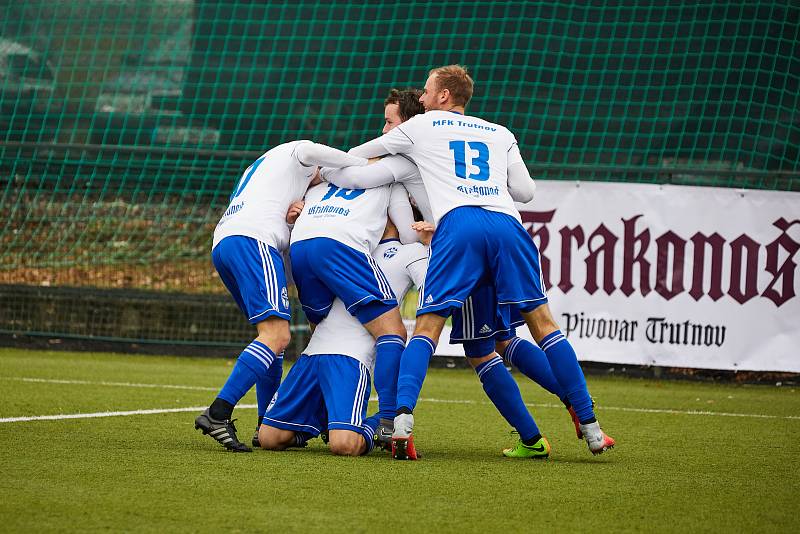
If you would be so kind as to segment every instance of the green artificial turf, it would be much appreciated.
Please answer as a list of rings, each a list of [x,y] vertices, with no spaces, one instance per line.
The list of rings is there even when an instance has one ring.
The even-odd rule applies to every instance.
[[[577,438],[567,413],[557,399],[515,372],[525,400],[554,449],[547,461],[505,459],[499,452],[516,439],[486,398],[474,372],[464,369],[433,369],[428,375],[415,416],[415,437],[424,458],[417,462],[394,462],[382,451],[360,458],[333,457],[318,439],[304,450],[231,454],[193,428],[194,411],[143,415],[1,423],[0,531],[307,532],[361,532],[704,531],[793,531],[800,498],[798,463],[800,427],[800,396],[794,388],[596,377],[587,378],[602,426],[619,443],[615,450],[594,458]],[[0,418],[43,415],[202,407],[208,405],[231,370],[231,360],[34,351],[0,349]],[[257,416],[254,408],[238,408],[235,413],[242,441],[250,440]],[[255,404],[252,391],[242,403]]]

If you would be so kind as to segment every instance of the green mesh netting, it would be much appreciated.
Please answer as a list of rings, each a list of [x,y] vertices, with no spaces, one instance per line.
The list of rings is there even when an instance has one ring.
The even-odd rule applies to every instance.
[[[468,65],[476,80],[476,93],[468,111],[512,128],[532,171],[540,178],[689,183],[800,190],[800,5],[784,2],[732,2],[614,1],[601,7],[590,2],[232,2],[164,0],[1,1],[0,8],[0,284],[129,288],[200,293],[223,293],[208,260],[212,229],[241,170],[270,145],[305,137],[345,149],[378,134],[382,124],[382,101],[390,86],[421,86],[429,68],[453,62]]]

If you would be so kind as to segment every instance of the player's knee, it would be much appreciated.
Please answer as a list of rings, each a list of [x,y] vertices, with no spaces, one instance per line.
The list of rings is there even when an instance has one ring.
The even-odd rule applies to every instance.
[[[338,432],[332,431],[330,435],[329,447],[332,453],[336,455],[349,456],[358,456],[362,454],[364,450],[364,438],[358,433],[350,431],[342,431]]]
[[[505,358],[505,352],[508,346],[514,338],[503,340],[497,340],[495,343],[495,352],[502,356],[501,357]]]
[[[496,357],[496,354],[492,353],[481,357],[467,357],[467,361],[472,368],[474,369],[481,364],[486,362]]]
[[[435,342],[438,342],[439,337],[447,319],[435,313],[427,313],[417,317],[417,321],[415,326],[414,335],[422,335],[427,337]]]
[[[262,326],[263,322],[259,324],[258,335],[256,339],[268,346],[275,355],[281,354],[289,344],[291,338],[288,321],[280,321],[280,323],[273,323]]]
[[[402,327],[393,332],[390,334],[395,335],[403,339],[404,342],[408,341],[407,340],[407,331],[404,325]]]
[[[294,432],[269,426],[265,424],[262,424],[259,429],[258,437],[262,449],[269,450],[283,450],[294,440]]]
[[[389,308],[385,303],[379,302],[373,302],[362,308],[367,310],[371,309],[380,311],[381,313],[375,317],[367,321],[361,319],[369,316],[360,315],[359,319],[367,330],[375,337],[379,337],[385,335],[396,335],[406,338],[406,329],[397,306]]]
[[[551,333],[559,329],[558,325],[550,312],[549,308],[545,303],[529,311],[523,311],[522,314],[528,325],[535,340],[539,342],[545,337]]]

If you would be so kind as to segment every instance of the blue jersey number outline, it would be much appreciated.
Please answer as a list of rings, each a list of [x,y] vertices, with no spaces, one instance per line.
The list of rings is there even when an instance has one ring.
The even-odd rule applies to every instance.
[[[265,156],[263,156],[258,159],[244,172],[242,177],[229,198],[229,202],[233,201],[236,198],[241,194],[256,171],[259,166],[265,158]]]
[[[341,198],[345,200],[352,200],[356,198],[365,192],[365,189],[348,189],[340,188],[332,183],[328,183],[329,190],[323,197],[320,202],[327,200],[334,196]]]
[[[457,177],[465,179],[470,179],[478,181],[486,181],[490,178],[489,157],[489,151],[488,147],[485,143],[476,141],[450,141],[449,146],[454,155],[455,173]],[[466,146],[473,150],[477,151],[478,155],[471,158],[470,164],[479,168],[479,174],[471,174],[467,177],[466,166]]]

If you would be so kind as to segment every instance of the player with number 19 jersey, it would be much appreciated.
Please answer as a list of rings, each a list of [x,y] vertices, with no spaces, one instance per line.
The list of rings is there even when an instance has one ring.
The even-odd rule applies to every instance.
[[[304,208],[293,228],[290,251],[293,277],[297,286],[300,301],[308,320],[317,325],[328,313],[336,297],[341,299],[350,313],[358,317],[362,325],[398,305],[389,283],[371,255],[380,240],[387,222],[387,215],[399,224],[410,227],[413,217],[411,207],[404,189],[398,185],[387,185],[370,189],[342,189],[332,184],[322,183],[310,189],[306,195]]]
[[[343,189],[331,183],[324,182],[309,189],[305,197],[305,205],[292,231],[291,244],[305,240],[321,237],[332,238],[352,248],[371,254],[379,242],[386,226],[387,215],[401,224],[413,222],[413,216],[405,189],[400,185],[389,185],[367,189]]]
[[[308,438],[318,435],[325,428],[332,430],[349,430],[363,435],[367,445],[366,452],[371,451],[377,420],[376,416],[365,418],[370,392],[370,379],[374,374],[376,354],[375,341],[358,320],[348,313],[343,302],[337,298],[328,315],[316,327],[308,344],[278,390],[273,403],[264,416],[264,425],[303,433]],[[372,258],[385,274],[393,292],[402,297],[412,285],[420,287],[424,279],[427,252],[421,243],[403,245],[397,238],[380,241],[373,251]]]

